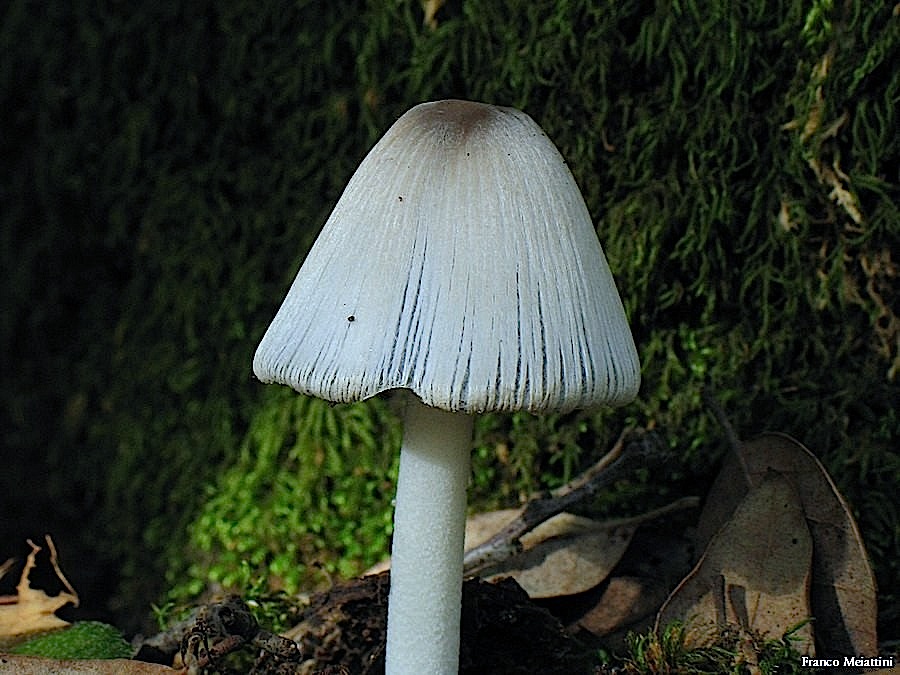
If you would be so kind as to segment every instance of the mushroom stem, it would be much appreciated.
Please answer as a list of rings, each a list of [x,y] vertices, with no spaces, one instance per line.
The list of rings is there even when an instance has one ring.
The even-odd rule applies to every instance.
[[[408,393],[394,517],[386,654],[386,675],[456,675],[458,671],[465,519],[473,422],[473,415],[445,411],[425,405],[414,395]]]

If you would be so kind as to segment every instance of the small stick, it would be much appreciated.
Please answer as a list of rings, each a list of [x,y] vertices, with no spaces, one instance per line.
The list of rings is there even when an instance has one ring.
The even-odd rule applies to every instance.
[[[72,602],[75,607],[79,607],[79,599],[77,593],[74,588],[63,573],[59,564],[57,551],[54,542],[49,534],[45,534],[45,540],[49,549],[51,563],[59,579],[74,599]],[[30,539],[28,543],[34,546]]]
[[[487,541],[467,551],[464,557],[464,573],[469,576],[523,551],[520,537],[541,523],[581,502],[588,500],[602,490],[631,473],[634,469],[646,465],[646,461],[657,451],[643,439],[626,444],[624,440],[627,433],[623,432],[611,450],[588,470],[565,485],[544,496],[540,496],[528,502],[520,514],[504,528]]]
[[[710,387],[704,387],[702,391],[702,399],[717,421],[722,428],[726,436],[727,441],[732,449],[737,452],[741,444],[739,436],[730,421],[721,404]]]
[[[596,477],[604,472],[611,465],[621,457],[625,445],[624,440],[627,434],[627,430],[623,430],[615,442],[613,446],[604,456],[593,465],[569,482],[550,492],[552,496],[559,498],[578,490],[591,483]]]
[[[664,516],[683,510],[698,508],[701,502],[700,497],[694,496],[679,497],[674,501],[652,510],[635,516],[625,517],[600,521],[579,530],[584,532],[603,531],[626,527],[632,528],[655,521]]]
[[[749,470],[745,456],[742,450],[742,443],[735,429],[718,399],[715,397],[714,392],[711,387],[704,387],[702,391],[702,399],[713,415],[723,430],[730,448],[740,465],[744,475],[749,475]]]

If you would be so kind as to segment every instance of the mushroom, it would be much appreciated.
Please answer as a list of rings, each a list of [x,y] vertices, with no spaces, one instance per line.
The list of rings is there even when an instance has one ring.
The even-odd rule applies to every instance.
[[[389,390],[406,390],[403,439],[395,506],[386,662],[387,674],[458,672],[464,524],[474,415],[487,411],[566,411],[580,407],[625,404],[636,396],[640,381],[638,357],[622,304],[580,191],[558,150],[529,115],[515,109],[459,100],[421,103],[400,117],[359,165],[309,253],[254,356],[253,369],[260,381],[287,384],[299,392],[337,402],[362,400]]]

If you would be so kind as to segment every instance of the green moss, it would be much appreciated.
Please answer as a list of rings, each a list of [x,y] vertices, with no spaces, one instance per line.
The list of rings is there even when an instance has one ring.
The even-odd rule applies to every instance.
[[[117,629],[104,623],[93,621],[84,621],[75,623],[60,630],[33,638],[14,647],[11,653],[57,659],[105,659],[128,658],[132,657],[132,648]]]
[[[197,594],[209,583],[244,592],[265,578],[268,589],[293,593],[327,582],[333,573],[350,578],[384,557],[391,531],[393,498],[400,446],[400,427],[385,402],[379,400],[351,405],[333,405],[317,399],[300,396],[282,386],[268,391],[270,403],[254,420],[237,460],[209,491],[200,514],[190,527],[188,560],[193,561],[186,573],[179,567],[170,571],[174,598],[183,600]]]
[[[683,624],[676,622],[655,631],[639,634],[628,634],[626,653],[618,657],[608,654],[603,655],[602,660],[605,666],[617,665],[617,671],[630,675],[657,675],[661,673],[680,673],[692,675],[730,673],[737,675],[750,672],[803,674],[812,673],[812,669],[801,665],[801,655],[797,649],[795,633],[800,626],[792,628],[779,638],[773,638],[727,630],[723,631],[705,646],[688,645],[687,632]]]

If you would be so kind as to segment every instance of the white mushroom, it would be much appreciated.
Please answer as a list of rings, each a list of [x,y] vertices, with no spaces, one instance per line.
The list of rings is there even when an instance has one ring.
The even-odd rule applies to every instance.
[[[580,191],[557,149],[530,117],[518,110],[465,101],[451,100],[420,104],[404,114],[372,149],[349,182],[261,342],[254,358],[254,371],[261,381],[284,383],[301,392],[337,402],[361,400],[392,389],[409,389],[395,511],[387,651],[387,675],[457,673],[464,528],[473,414],[488,411],[558,411],[628,402],[636,396],[640,381],[638,357],[617,290]]]

